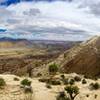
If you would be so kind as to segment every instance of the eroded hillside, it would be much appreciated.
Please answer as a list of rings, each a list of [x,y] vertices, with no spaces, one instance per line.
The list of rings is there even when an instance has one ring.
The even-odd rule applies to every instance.
[[[90,76],[100,76],[100,37],[96,36],[87,41],[75,46],[74,47],[70,49],[65,52],[63,53],[65,54],[61,54],[55,62],[58,63],[61,67],[61,69],[65,72],[69,73],[71,72],[75,72],[80,74],[84,74]]]

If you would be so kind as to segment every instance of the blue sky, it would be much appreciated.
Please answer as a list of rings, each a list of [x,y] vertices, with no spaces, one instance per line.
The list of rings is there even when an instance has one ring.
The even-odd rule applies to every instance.
[[[0,38],[5,37],[17,38],[36,39],[63,40],[69,40],[74,41],[81,40],[85,40],[94,35],[100,35],[100,0],[0,0]]]

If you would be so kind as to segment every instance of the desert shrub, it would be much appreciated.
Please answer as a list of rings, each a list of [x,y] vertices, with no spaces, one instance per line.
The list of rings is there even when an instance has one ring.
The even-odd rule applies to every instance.
[[[19,81],[19,78],[15,77],[14,80],[15,81]]]
[[[49,83],[50,79],[46,78],[42,78],[38,80],[41,82]]]
[[[70,100],[74,100],[75,98],[79,93],[79,88],[76,86],[75,86],[69,85],[71,86],[66,86],[65,89],[69,95],[70,96]]]
[[[95,100],[96,99],[98,95],[96,93],[94,96]]]
[[[27,80],[29,79],[25,79],[21,81],[21,85],[26,86],[30,86],[31,85],[31,81]]]
[[[68,85],[69,83],[68,79],[63,79],[63,81],[64,85]]]
[[[0,78],[0,87],[7,85],[6,84],[5,80],[2,78]]]
[[[47,82],[47,79],[42,78],[38,80],[41,82]]]
[[[90,87],[92,90],[96,90],[100,88],[100,84],[96,82],[97,83],[92,83],[91,82]]]
[[[65,92],[59,92],[58,97],[57,95],[56,100],[70,100],[70,98],[66,97]]]
[[[84,75],[84,78],[88,79],[89,77],[86,75]]]
[[[61,82],[58,80],[51,80],[50,84],[51,83],[53,85],[61,85]]]
[[[89,94],[87,94],[86,97],[89,97]]]
[[[41,73],[37,73],[37,77],[39,77],[43,75]]]
[[[92,79],[97,80],[98,80],[98,77],[95,77]]]
[[[58,70],[58,65],[54,63],[50,65],[49,66],[49,72],[55,74]]]
[[[86,84],[87,83],[86,79],[83,79],[82,82],[82,84]]]
[[[75,76],[74,79],[74,80],[78,82],[82,80],[81,79],[79,76]]]
[[[21,85],[21,87],[24,91],[24,93],[33,93],[33,91],[31,85],[31,81],[30,81],[27,79],[23,79],[21,82],[22,87]]]
[[[49,90],[50,89],[52,88],[50,84],[46,84],[46,86]]]
[[[33,93],[32,87],[30,86],[25,86],[24,88],[24,92],[27,93]]]
[[[65,79],[65,75],[63,73],[61,76],[62,79]]]
[[[69,84],[71,85],[75,84],[75,80],[74,79],[70,79]]]

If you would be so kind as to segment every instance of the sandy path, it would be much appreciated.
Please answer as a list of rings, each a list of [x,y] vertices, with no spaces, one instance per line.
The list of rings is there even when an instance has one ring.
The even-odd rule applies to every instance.
[[[54,92],[50,90],[45,87],[45,83],[41,83],[36,79],[34,79],[32,83],[33,90],[34,96],[34,100],[56,100],[55,97],[56,92],[55,94]]]

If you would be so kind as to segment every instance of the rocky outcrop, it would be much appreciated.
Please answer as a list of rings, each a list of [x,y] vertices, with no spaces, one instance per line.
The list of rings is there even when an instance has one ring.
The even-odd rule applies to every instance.
[[[24,59],[16,58],[2,58],[4,59],[0,59],[0,73],[8,73],[20,75],[25,74],[26,70],[27,61],[26,63]]]
[[[100,37],[96,36],[87,41],[82,43],[79,45],[75,46],[69,50],[67,51],[62,55],[59,57],[63,57],[62,58],[59,64],[61,65],[61,69],[65,72],[69,73],[74,72],[81,74],[84,74],[90,76],[100,76]],[[59,58],[58,58],[59,60],[61,59]]]

